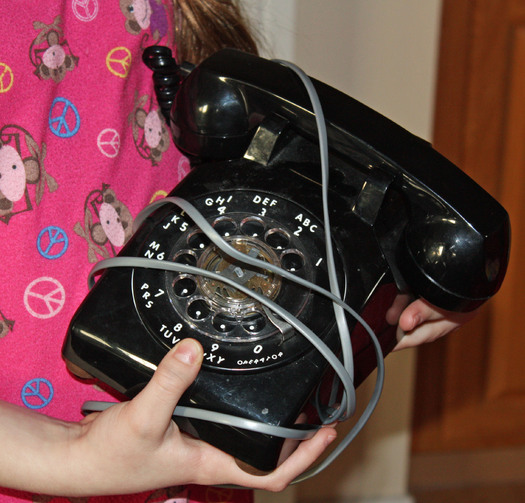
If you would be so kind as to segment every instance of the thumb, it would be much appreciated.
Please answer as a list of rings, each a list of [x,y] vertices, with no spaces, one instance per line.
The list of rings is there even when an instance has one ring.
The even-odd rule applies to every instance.
[[[203,358],[203,350],[200,344],[194,339],[183,339],[162,359],[149,383],[131,402],[135,419],[149,425],[158,431],[163,431],[170,422],[174,410],[181,396],[195,379],[199,371]]]

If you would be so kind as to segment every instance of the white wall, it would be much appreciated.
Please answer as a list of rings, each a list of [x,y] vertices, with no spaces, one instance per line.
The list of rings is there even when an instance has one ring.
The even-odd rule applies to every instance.
[[[337,88],[370,106],[419,136],[430,140],[439,26],[440,0],[242,0],[260,28],[266,56],[292,60],[309,74]],[[381,402],[372,419],[362,433],[337,461],[322,474],[279,495],[257,494],[257,503],[353,501],[401,502],[410,501],[407,491],[410,439],[410,424],[415,353],[406,351],[388,356],[386,383]],[[367,382],[357,391],[364,402],[369,395],[373,382]],[[348,426],[342,425],[341,436]]]
[[[261,36],[264,56],[291,60],[313,76],[337,88],[377,110],[419,136],[430,139],[441,0],[240,0]]]

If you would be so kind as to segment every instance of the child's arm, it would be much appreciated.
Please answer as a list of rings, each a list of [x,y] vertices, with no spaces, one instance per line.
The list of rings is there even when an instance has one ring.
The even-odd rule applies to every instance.
[[[397,336],[398,344],[395,346],[394,351],[417,346],[427,342],[431,342],[455,330],[472,319],[476,316],[477,311],[462,313],[447,311],[438,308],[430,304],[421,298],[410,303],[402,311],[397,322]],[[389,312],[390,316],[394,316],[394,306]],[[395,324],[394,318],[391,322]]]
[[[302,442],[294,453],[269,475],[261,476],[250,475],[238,467],[234,458],[205,443],[182,434],[170,417],[181,395],[196,377],[203,357],[200,345],[192,340],[183,340],[163,359],[148,386],[131,401],[116,405],[101,413],[92,414],[79,423],[70,423],[50,418],[0,401],[0,486],[52,495],[85,496],[133,493],[188,483],[205,484],[233,484],[276,491],[284,489],[293,479],[308,468],[335,437],[335,430],[329,427],[321,429],[312,439]]]

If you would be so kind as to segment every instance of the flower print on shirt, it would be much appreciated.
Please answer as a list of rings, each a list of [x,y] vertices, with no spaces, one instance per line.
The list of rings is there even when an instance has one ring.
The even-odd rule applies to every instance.
[[[63,80],[67,72],[74,70],[78,63],[79,58],[73,54],[61,27],[61,16],[57,15],[52,24],[48,25],[39,21],[33,22],[33,28],[40,32],[32,42],[29,51],[31,62],[35,69],[34,74],[43,80],[51,79],[57,83]]]
[[[75,233],[86,240],[88,247],[88,259],[91,264],[97,262],[97,255],[105,259],[116,255],[118,251],[131,237],[133,219],[129,210],[116,196],[114,191],[107,184],[103,184],[101,189],[97,189],[90,192],[85,200],[83,224],[77,222],[74,227]]]
[[[126,30],[133,35],[138,35],[149,28],[149,32],[154,41],[157,42],[163,38],[168,32],[168,20],[166,12],[161,0],[120,0],[120,8],[126,19],[125,24]]]
[[[151,160],[152,165],[156,165],[161,161],[163,152],[166,152],[170,144],[170,133],[160,109],[155,108],[151,99],[147,94],[140,97],[135,93],[135,101],[134,108],[128,117],[128,122],[131,123],[134,141],[137,151],[142,158]]]
[[[46,185],[47,185],[49,192],[54,192],[58,186],[54,178],[45,171],[44,160],[46,156],[46,144],[38,145],[29,132],[20,126],[12,125],[7,125],[0,128],[0,221],[7,224],[14,215],[33,209],[33,203],[39,204],[43,197]],[[35,185],[34,196],[29,193],[28,185]]]

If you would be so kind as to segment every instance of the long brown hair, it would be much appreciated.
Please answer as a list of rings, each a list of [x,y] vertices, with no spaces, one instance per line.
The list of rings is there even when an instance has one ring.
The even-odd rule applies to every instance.
[[[257,55],[257,44],[245,18],[235,0],[173,0],[175,11],[175,41],[177,48],[177,62],[187,61],[196,64],[211,54],[222,48],[237,48]]]

